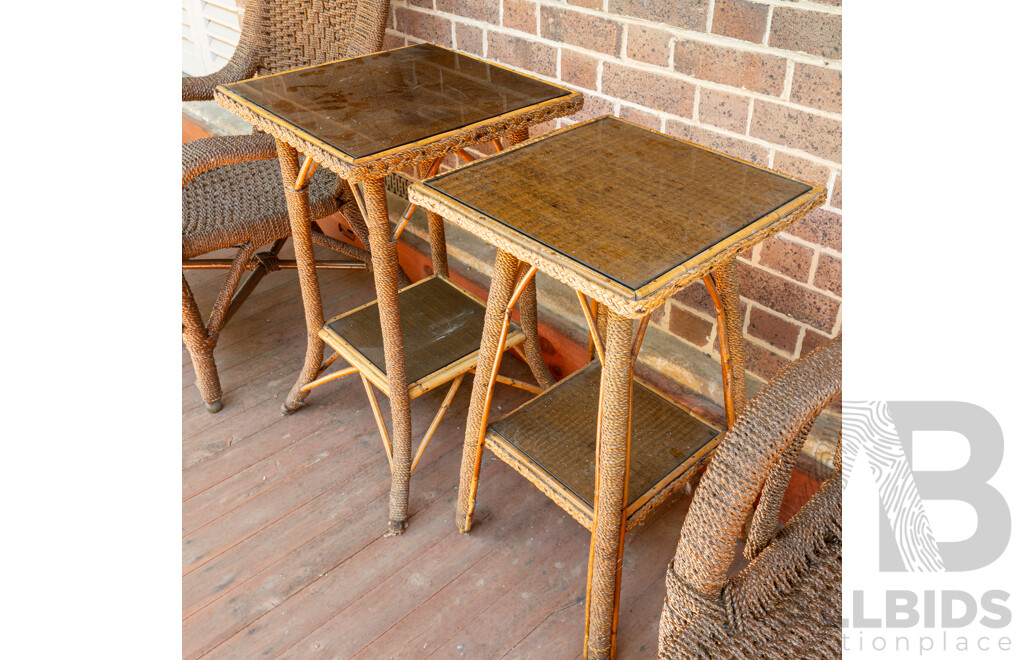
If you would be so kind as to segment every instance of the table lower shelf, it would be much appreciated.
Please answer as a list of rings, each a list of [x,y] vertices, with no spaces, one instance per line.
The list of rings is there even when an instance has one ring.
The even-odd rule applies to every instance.
[[[467,291],[446,278],[429,277],[403,289],[397,295],[410,394],[413,398],[447,382],[459,374],[467,372],[476,365],[486,310],[484,303]],[[389,393],[384,357],[383,338],[377,302],[375,301],[328,320],[318,335],[385,394]],[[505,345],[506,350],[526,340],[518,324],[512,323]]]
[[[583,525],[592,528],[595,484],[596,438],[601,367],[596,360],[487,427],[486,446],[534,483]],[[720,438],[722,431],[708,424],[641,381],[634,378],[627,527],[639,521],[661,496],[682,486],[710,457]]]

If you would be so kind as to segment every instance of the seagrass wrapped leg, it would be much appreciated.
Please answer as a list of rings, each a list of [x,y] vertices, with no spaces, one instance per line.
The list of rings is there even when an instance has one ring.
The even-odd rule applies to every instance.
[[[304,386],[315,379],[321,367],[323,356],[323,343],[318,334],[323,324],[322,302],[315,267],[311,231],[311,222],[307,189],[304,184],[296,191],[295,186],[299,171],[298,152],[288,144],[277,139],[276,144],[283,180],[306,323],[307,348],[303,367],[282,408],[282,414],[289,414],[301,407],[308,393],[301,390]]]
[[[607,337],[608,307],[598,302],[596,305],[596,313],[595,317],[597,334],[603,345],[606,341]]]
[[[536,277],[528,283],[518,302],[518,307],[520,311],[520,324],[526,336],[523,347],[527,362],[536,381],[542,388],[546,389],[554,385],[555,381],[543,358],[539,340],[537,309]],[[511,146],[524,141],[530,136],[527,128],[511,131],[506,138],[507,143]]]
[[[213,353],[216,339],[209,337],[191,290],[183,273],[183,323],[182,327],[184,344],[189,352],[193,365],[199,390],[208,411],[212,413],[219,412],[222,407],[222,392]]]
[[[537,305],[536,278],[534,277],[524,289],[517,304],[520,311],[520,324],[526,336],[523,346],[527,362],[536,381],[544,390],[554,385],[555,381],[542,355],[539,339]]]
[[[375,285],[383,339],[383,344],[392,415],[392,476],[389,513],[389,535],[402,533],[406,527],[408,514],[409,484],[411,472],[411,422],[409,386],[406,374],[406,365],[398,303],[398,274],[400,270],[395,242],[391,238],[385,186],[382,178],[363,182]]]
[[[715,305],[718,322],[719,341],[722,365],[725,407],[730,426],[746,406],[746,387],[743,342],[742,319],[738,293],[735,257],[730,257],[714,270],[713,281],[704,279]]]
[[[616,634],[628,487],[632,381],[633,363],[631,352],[633,335],[631,320],[609,311],[607,317],[607,334],[605,346],[605,361],[602,369],[599,425],[598,429],[595,516],[592,532],[586,612],[585,657],[592,660],[611,658],[614,652]]]
[[[444,222],[441,216],[431,211],[427,211],[429,236],[434,274],[445,278],[449,277]],[[417,165],[418,174],[422,179],[427,177],[432,165],[431,161],[423,161]]]
[[[514,256],[499,250],[496,259],[486,308],[484,325],[467,422],[456,514],[456,523],[460,533],[467,533],[471,528],[483,446],[494,377],[500,364],[501,350],[507,330],[506,308],[512,296],[519,262]]]

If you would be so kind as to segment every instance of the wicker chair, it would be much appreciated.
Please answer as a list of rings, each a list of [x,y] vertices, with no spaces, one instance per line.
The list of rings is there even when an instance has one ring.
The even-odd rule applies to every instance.
[[[183,341],[191,355],[200,392],[210,413],[221,410],[221,390],[213,353],[221,328],[267,272],[295,265],[278,259],[278,253],[291,233],[274,139],[256,131],[250,135],[206,138],[183,144],[182,235],[183,269],[222,267],[228,269],[227,277],[205,325],[183,272]],[[182,101],[212,100],[215,87],[257,76],[381,50],[390,0],[247,0],[240,41],[230,61],[221,70],[203,77],[182,77]],[[311,217],[317,220],[340,210],[364,245],[369,245],[368,233],[346,183],[323,167],[314,176],[309,187]],[[369,252],[333,239],[314,229],[312,241],[369,265]],[[223,248],[238,248],[233,260],[196,260],[201,255]],[[246,268],[253,271],[240,288],[241,277]],[[273,244],[268,252],[255,253],[258,247]]]
[[[660,623],[659,658],[841,658],[842,471],[840,443],[835,460],[837,470],[789,523],[777,531],[781,501],[802,445],[816,417],[841,391],[842,338],[838,338],[784,369],[760,391],[724,439],[699,485],[682,529],[681,538],[667,576],[667,595]],[[727,575],[745,526],[749,529],[743,554],[752,562],[733,578]]]

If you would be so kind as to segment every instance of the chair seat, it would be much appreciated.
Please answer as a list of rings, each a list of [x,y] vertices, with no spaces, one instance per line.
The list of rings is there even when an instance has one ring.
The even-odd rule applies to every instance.
[[[279,163],[276,158],[216,167],[197,176],[182,189],[182,257],[188,259],[219,249],[228,248],[250,240],[262,245],[291,235]],[[315,172],[308,187],[311,218],[322,218],[338,210],[338,176],[323,167]]]

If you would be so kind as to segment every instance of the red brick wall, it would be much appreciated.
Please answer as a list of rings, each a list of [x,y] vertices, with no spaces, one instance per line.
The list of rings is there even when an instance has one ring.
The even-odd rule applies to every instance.
[[[393,14],[384,45],[389,48],[426,40],[493,60],[586,92],[585,108],[572,119],[559,120],[558,126],[607,113],[729,153],[828,187],[828,202],[805,220],[741,257],[740,271],[750,372],[766,380],[781,366],[833,337],[841,328],[841,138],[841,0],[392,0]],[[717,357],[715,318],[707,294],[695,286],[679,294],[656,319],[656,326]]]

